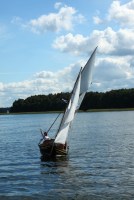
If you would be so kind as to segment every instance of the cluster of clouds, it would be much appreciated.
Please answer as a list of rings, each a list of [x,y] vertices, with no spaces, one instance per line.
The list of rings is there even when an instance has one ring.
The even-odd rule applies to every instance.
[[[65,5],[62,6],[62,3],[59,2],[55,4],[55,9],[59,12],[54,13],[50,13],[47,15],[42,15],[37,18],[29,20],[28,22],[24,22],[20,17],[14,17],[12,21],[12,23],[17,23],[15,24],[21,25],[21,27],[29,30],[37,34],[41,34],[49,31],[50,32],[70,31],[72,31],[75,23],[82,23],[85,19],[83,15],[79,14],[77,10],[75,8]]]
[[[132,88],[134,84],[134,21],[134,0],[131,0],[127,3],[121,4],[122,1],[116,0],[111,3],[106,15],[105,18],[101,18],[99,11],[97,16],[93,16],[93,21],[95,25],[96,29],[92,31],[89,35],[85,36],[81,34],[72,34],[73,30],[76,23],[82,24],[84,22],[88,20],[74,8],[63,4],[59,2],[54,5],[57,12],[46,15],[42,15],[35,19],[32,19],[27,22],[23,22],[23,20],[17,17],[11,21],[20,25],[24,28],[28,29],[34,33],[39,34],[49,31],[54,32],[58,32],[58,34],[53,42],[52,47],[62,52],[77,56],[89,55],[97,45],[98,47],[97,55],[93,77],[93,83],[90,90],[99,91],[105,91],[113,89],[126,88]],[[85,64],[86,60],[81,60],[76,63],[64,68],[60,71],[55,72],[49,71],[42,71],[35,74],[31,80],[26,80],[19,83],[7,83],[9,84],[0,83],[0,91],[2,97],[5,98],[5,94],[9,94],[9,100],[7,96],[5,104],[13,101],[18,98],[24,98],[36,94],[44,94],[55,93],[63,91],[70,91],[79,68]],[[97,26],[101,27],[103,25],[103,29],[97,28]]]
[[[134,1],[132,0],[127,3],[123,5],[121,5],[121,1],[115,1],[112,3],[110,8],[108,12],[108,19],[110,20],[114,20],[118,22],[116,23],[120,23],[121,26],[128,26],[133,27],[134,23]]]
[[[83,62],[78,62],[78,63],[70,65],[70,66],[63,68],[63,70],[60,70],[56,72],[46,71],[42,71],[35,74],[33,76],[30,80],[25,80],[21,82],[14,82],[5,84],[0,82],[0,95],[1,93],[0,103],[2,105],[4,101],[5,105],[8,105],[10,101],[11,102],[12,102],[18,99],[22,98],[24,99],[28,97],[28,96],[40,94],[59,93],[63,91],[66,92],[70,91],[72,90],[72,86],[74,82],[74,77],[76,77],[82,63]]]
[[[134,53],[134,39],[133,35],[134,31],[133,29],[119,29],[118,31],[114,31],[111,27],[107,27],[106,29],[102,31],[98,30],[94,30],[89,36],[85,37],[82,35],[78,34],[74,35],[71,33],[69,33],[66,35],[58,37],[54,42],[53,45],[54,48],[58,49],[63,52],[68,52],[70,53],[79,55],[84,53],[89,54],[89,53],[95,46],[99,46],[98,50],[100,54],[110,55],[114,55],[118,56],[125,55],[123,56],[129,55]]]

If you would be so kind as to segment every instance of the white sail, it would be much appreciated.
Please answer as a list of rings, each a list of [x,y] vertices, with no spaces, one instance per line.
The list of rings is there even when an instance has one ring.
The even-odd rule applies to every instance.
[[[79,109],[80,106],[83,100],[85,95],[89,88],[92,82],[92,70],[94,66],[95,59],[95,55],[96,53],[97,47],[96,47],[89,59],[83,69],[81,73],[81,81],[80,94],[79,101],[77,109]]]
[[[66,110],[63,116],[58,132],[54,142],[57,143],[65,144],[65,143],[67,139],[69,128],[72,121],[74,117],[76,109],[78,104],[80,91],[81,76],[81,72],[80,72],[77,79],[72,92],[71,98],[68,105]]]
[[[65,144],[65,143],[67,139],[69,128],[72,121],[74,117],[75,111],[79,108],[86,93],[88,89],[91,84],[92,76],[92,69],[94,65],[95,57],[95,55],[97,47],[96,47],[94,51],[88,61],[84,67],[80,72],[77,79],[73,89],[72,95],[66,110],[63,116],[61,123],[59,127],[59,129],[54,142],[55,143]]]

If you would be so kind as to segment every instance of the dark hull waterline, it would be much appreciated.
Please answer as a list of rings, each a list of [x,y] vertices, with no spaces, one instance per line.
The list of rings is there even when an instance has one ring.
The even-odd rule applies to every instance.
[[[54,139],[50,139],[52,140],[46,140],[43,142],[39,144],[40,154],[41,152],[42,158],[51,158],[60,157],[64,157],[68,155],[68,148],[66,144],[56,144],[54,143]]]

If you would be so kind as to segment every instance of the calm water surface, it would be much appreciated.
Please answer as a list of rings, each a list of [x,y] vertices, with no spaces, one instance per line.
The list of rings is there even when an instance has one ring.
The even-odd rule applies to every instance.
[[[69,152],[69,156],[66,160],[62,160],[41,162],[40,157],[40,153],[38,147],[38,143],[40,139],[40,127],[46,131],[58,114],[52,114],[0,115],[0,199],[5,200],[9,199],[16,200],[23,199],[27,200],[38,199],[78,199],[101,200],[110,199],[120,199],[127,200],[134,199],[134,111],[123,111],[121,112],[106,112],[84,113],[78,113],[72,127],[69,137],[69,141],[70,147]],[[58,120],[50,134],[52,137],[57,129],[58,124]]]

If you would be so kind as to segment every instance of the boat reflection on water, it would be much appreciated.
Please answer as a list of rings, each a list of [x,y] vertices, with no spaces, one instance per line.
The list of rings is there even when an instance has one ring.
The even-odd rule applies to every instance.
[[[48,174],[51,175],[57,174],[58,175],[64,174],[65,175],[69,169],[69,158],[68,158],[69,156],[50,158],[48,158],[41,156],[41,173],[43,176],[44,178],[44,175],[48,175]],[[45,178],[49,178],[46,176],[45,176]]]

